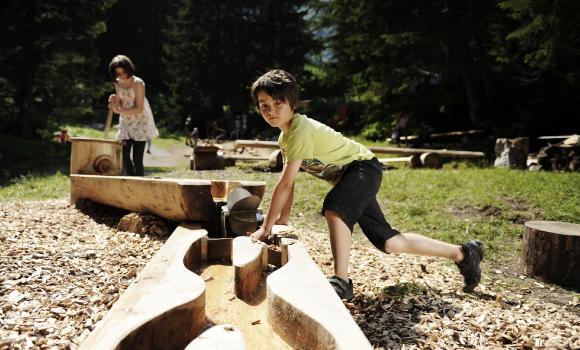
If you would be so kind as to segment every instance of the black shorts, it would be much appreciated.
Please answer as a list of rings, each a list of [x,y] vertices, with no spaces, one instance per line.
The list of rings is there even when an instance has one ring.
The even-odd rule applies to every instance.
[[[380,187],[382,179],[382,166],[376,158],[369,160],[355,161],[350,164],[340,180],[327,195],[324,201],[322,211],[322,216],[326,210],[331,210],[339,215],[352,232],[355,223],[358,223],[363,232],[373,245],[384,252],[385,242],[400,232],[392,228],[386,220],[380,207],[376,199],[376,195]]]

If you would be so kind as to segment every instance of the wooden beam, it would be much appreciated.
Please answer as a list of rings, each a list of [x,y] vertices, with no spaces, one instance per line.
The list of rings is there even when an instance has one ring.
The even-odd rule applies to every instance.
[[[230,191],[237,187],[245,188],[254,195],[262,198],[265,190],[265,183],[256,181],[229,181],[226,186],[223,181],[216,181],[216,186],[209,180],[177,179],[159,179],[139,177],[79,175],[71,175],[71,202],[75,203],[80,199],[88,199],[98,203],[134,211],[149,212],[171,220],[180,221],[214,221],[217,215],[216,201],[224,199]]]
[[[401,148],[397,147],[377,146],[368,147],[373,153],[378,154],[392,154],[405,155],[407,156],[415,154],[429,153],[433,153],[438,155],[444,158],[481,158],[486,155],[482,152],[465,151],[453,150],[447,150],[416,148]]]
[[[293,347],[305,349],[372,349],[371,345],[329,283],[316,264],[309,255],[305,247],[301,242],[285,237],[281,248],[287,252],[288,262],[282,267],[268,276],[267,281],[268,319],[275,331]]]
[[[121,296],[104,318],[98,323],[95,329],[81,344],[80,349],[142,349],[183,348],[203,330],[205,323],[205,285],[203,279],[187,269],[184,263],[184,256],[188,253],[194,255],[193,259],[199,260],[200,252],[191,252],[189,248],[208,234],[198,225],[182,224],[172,234],[159,251],[138,275],[135,280]]]
[[[480,158],[485,156],[484,152],[463,151],[457,150],[410,148],[406,148],[382,146],[372,146],[368,147],[373,153],[382,154],[395,154],[407,156],[425,153],[434,153],[445,158]],[[277,142],[273,141],[260,141],[238,140],[235,147],[238,148],[244,147],[251,148],[261,148],[276,149],[279,147]]]

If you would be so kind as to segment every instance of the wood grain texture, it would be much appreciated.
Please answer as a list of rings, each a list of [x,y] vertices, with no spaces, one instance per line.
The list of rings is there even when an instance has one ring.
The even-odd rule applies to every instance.
[[[269,311],[268,315],[269,321],[276,332],[293,347],[307,349],[372,349],[371,345],[314,261],[312,260],[303,244],[294,239],[284,238],[281,245],[282,251],[287,251],[288,261],[283,267],[269,275],[267,279],[267,297]]]
[[[265,183],[254,181],[244,181],[232,182],[223,190],[224,185],[214,186],[210,180],[179,179],[159,179],[139,177],[78,175],[71,175],[71,202],[75,203],[80,199],[88,199],[98,203],[134,211],[152,213],[171,220],[180,221],[215,221],[219,212],[215,201],[223,198],[214,198],[212,194],[218,192],[220,197],[227,194],[232,188],[241,187],[262,198],[265,188]],[[223,189],[215,189],[219,187]]]
[[[86,138],[73,137],[71,139],[71,151],[70,174],[76,174],[99,175],[109,175],[113,176],[120,175],[122,170],[122,143],[118,141],[102,139]],[[110,166],[108,171],[104,172],[99,172],[95,166],[99,162],[106,160]]]

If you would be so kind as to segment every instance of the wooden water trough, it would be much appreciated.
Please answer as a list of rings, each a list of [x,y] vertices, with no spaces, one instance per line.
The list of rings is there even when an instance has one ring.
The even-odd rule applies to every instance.
[[[210,221],[213,217],[211,211],[203,207],[223,200],[233,188],[243,187],[257,196],[263,195],[265,185],[260,182],[159,179],[123,177],[71,175],[71,199],[75,201],[84,198],[132,210],[148,211],[175,220],[184,220],[82,344],[79,349],[288,349],[372,349],[370,344],[301,242],[290,237],[293,229],[286,226],[274,226],[274,243],[267,245],[244,236],[233,238],[209,238],[211,234],[202,223],[190,221]]]

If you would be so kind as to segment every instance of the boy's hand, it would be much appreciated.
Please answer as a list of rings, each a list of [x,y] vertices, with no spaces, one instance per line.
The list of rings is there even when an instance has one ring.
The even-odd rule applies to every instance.
[[[259,229],[250,235],[250,238],[256,239],[257,240],[262,241],[266,240],[270,233],[271,232],[266,232],[264,229],[264,227],[260,227]]]

